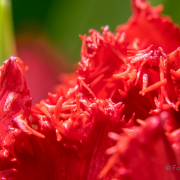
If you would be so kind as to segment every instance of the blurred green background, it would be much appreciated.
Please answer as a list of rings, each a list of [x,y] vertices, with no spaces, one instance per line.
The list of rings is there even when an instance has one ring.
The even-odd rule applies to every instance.
[[[114,32],[116,26],[120,24],[125,23],[131,15],[130,2],[129,0],[85,0],[87,1],[81,0],[50,0],[12,0],[12,12],[14,30],[16,35],[26,34],[30,34],[35,37],[41,35],[46,36],[50,41],[53,44],[65,55],[67,60],[68,60],[72,63],[78,62],[80,59],[80,53],[81,41],[78,35],[81,34],[88,34],[88,30],[92,28],[101,31],[101,26],[109,25],[110,30]],[[180,1],[168,0],[151,0],[152,5],[155,6],[159,4],[164,4],[164,14],[170,15],[175,22],[180,24],[180,17],[179,13],[180,5]],[[4,23],[9,21],[9,16],[4,15],[1,19],[2,9],[0,9],[0,26]],[[6,23],[6,33],[12,35],[11,28],[7,28],[11,26]],[[7,1],[11,2],[11,0],[0,0],[1,3]],[[0,40],[1,42],[3,37],[2,36]],[[13,49],[12,46],[8,49]]]
[[[35,33],[43,33],[47,35],[53,43],[55,43],[66,55],[71,62],[78,62],[80,59],[80,53],[81,41],[78,35],[81,34],[88,34],[88,30],[92,28],[101,31],[100,29],[102,26],[109,25],[111,31],[114,31],[116,26],[120,24],[125,23],[131,15],[130,2],[129,0],[85,0],[87,1],[81,0],[50,0],[12,0],[13,19],[15,32],[17,34],[27,31],[31,31]],[[171,15],[173,19],[176,23],[180,23],[180,16],[177,16],[180,6],[180,2],[177,0],[175,4],[173,0],[151,0],[152,5],[164,4],[164,13]]]

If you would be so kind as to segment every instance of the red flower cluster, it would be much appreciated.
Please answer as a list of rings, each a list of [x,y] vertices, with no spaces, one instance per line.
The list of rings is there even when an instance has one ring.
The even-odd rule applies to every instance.
[[[80,36],[82,40],[81,59],[76,76],[61,75],[61,85],[57,86],[56,94],[49,93],[47,99],[42,101],[31,109],[31,101],[23,74],[24,65],[20,59],[12,57],[1,66],[0,99],[0,109],[1,113],[0,126],[0,175],[1,179],[33,180],[40,179],[44,180],[49,179],[53,180],[58,179],[70,180],[74,179],[87,180],[97,179],[144,180],[161,180],[178,180],[180,176],[180,115],[179,111],[180,99],[180,49],[180,30],[173,24],[169,18],[161,16],[162,6],[152,8],[149,3],[142,0],[132,0],[133,16],[125,25],[118,26],[114,35],[108,28],[104,26],[102,35],[94,30],[90,30],[90,36]]]

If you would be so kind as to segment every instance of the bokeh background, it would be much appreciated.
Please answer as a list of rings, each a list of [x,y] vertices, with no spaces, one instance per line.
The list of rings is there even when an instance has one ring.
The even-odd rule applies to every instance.
[[[128,20],[131,15],[130,0],[59,0],[0,0],[0,2],[11,2],[12,12],[8,10],[7,14],[2,15],[3,10],[0,6],[0,62],[2,59],[6,59],[11,55],[15,55],[21,58],[30,69],[24,73],[33,98],[33,104],[39,102],[39,100],[47,97],[47,92],[53,92],[53,87],[59,83],[58,75],[61,73],[69,72],[73,70],[74,66],[80,59],[81,41],[78,34],[88,34],[88,29],[95,29],[101,32],[101,26],[109,25],[110,30],[114,32],[117,25],[124,23]],[[170,0],[150,0],[153,6],[160,4],[164,4],[164,9],[163,13],[170,15],[175,22],[180,24],[180,1]],[[3,54],[5,45],[7,46],[7,53]]]
[[[65,54],[69,61],[73,63],[79,61],[80,57],[80,53],[81,41],[78,35],[81,34],[88,34],[88,30],[92,28],[101,31],[101,26],[109,25],[111,31],[114,31],[116,26],[123,23],[127,21],[131,14],[130,1],[128,0],[85,0],[50,0],[52,1],[46,0],[12,0],[13,18],[15,33],[18,34],[27,32],[33,32],[35,36],[42,33],[46,36]],[[151,0],[153,5],[164,4],[165,8],[164,13],[169,14],[170,12],[173,16],[173,18],[177,23],[180,18],[175,15],[170,9],[179,9],[172,0]]]

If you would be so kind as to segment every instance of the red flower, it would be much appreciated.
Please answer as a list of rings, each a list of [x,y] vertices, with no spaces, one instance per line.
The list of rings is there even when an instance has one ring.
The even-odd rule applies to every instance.
[[[27,88],[25,80],[23,74],[25,68],[23,63],[19,58],[10,57],[10,59],[4,62],[0,70],[1,74],[0,89],[1,89],[0,94],[0,108],[1,116],[0,124],[1,128],[0,133],[0,160],[1,158],[0,167],[0,175],[1,179],[10,177],[12,173],[17,171],[14,164],[21,164],[17,156],[17,152],[21,149],[20,148],[23,144],[22,140],[26,134],[34,134],[39,136],[44,138],[44,136],[29,127],[27,123],[29,118],[31,107],[31,102],[29,90]]]
[[[118,27],[115,34],[111,33],[107,27],[102,28],[102,35],[94,30],[90,30],[90,36],[81,36],[82,41],[81,58],[77,72],[77,76],[61,76],[62,85],[58,86],[56,94],[49,93],[47,99],[43,100],[32,108],[30,117],[30,97],[22,73],[22,62],[17,59],[10,58],[1,68],[1,100],[0,104],[2,117],[0,121],[1,125],[0,154],[1,161],[0,166],[0,178],[6,178],[13,177],[18,180],[51,179],[64,179],[68,180],[77,179],[121,179],[125,180],[148,179],[179,179],[180,173],[178,169],[180,165],[180,136],[179,92],[180,88],[179,81],[180,57],[179,53],[180,37],[180,31],[169,18],[160,16],[161,7],[151,8],[149,3],[139,0],[132,0],[133,16],[126,24]]]

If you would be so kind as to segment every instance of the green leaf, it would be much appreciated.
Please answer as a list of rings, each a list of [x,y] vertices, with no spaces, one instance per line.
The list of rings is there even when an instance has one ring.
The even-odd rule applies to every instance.
[[[4,60],[9,58],[9,56],[17,54],[15,52],[15,46],[13,30],[12,16],[11,5],[11,1],[9,0],[0,0],[0,63],[1,65]]]

